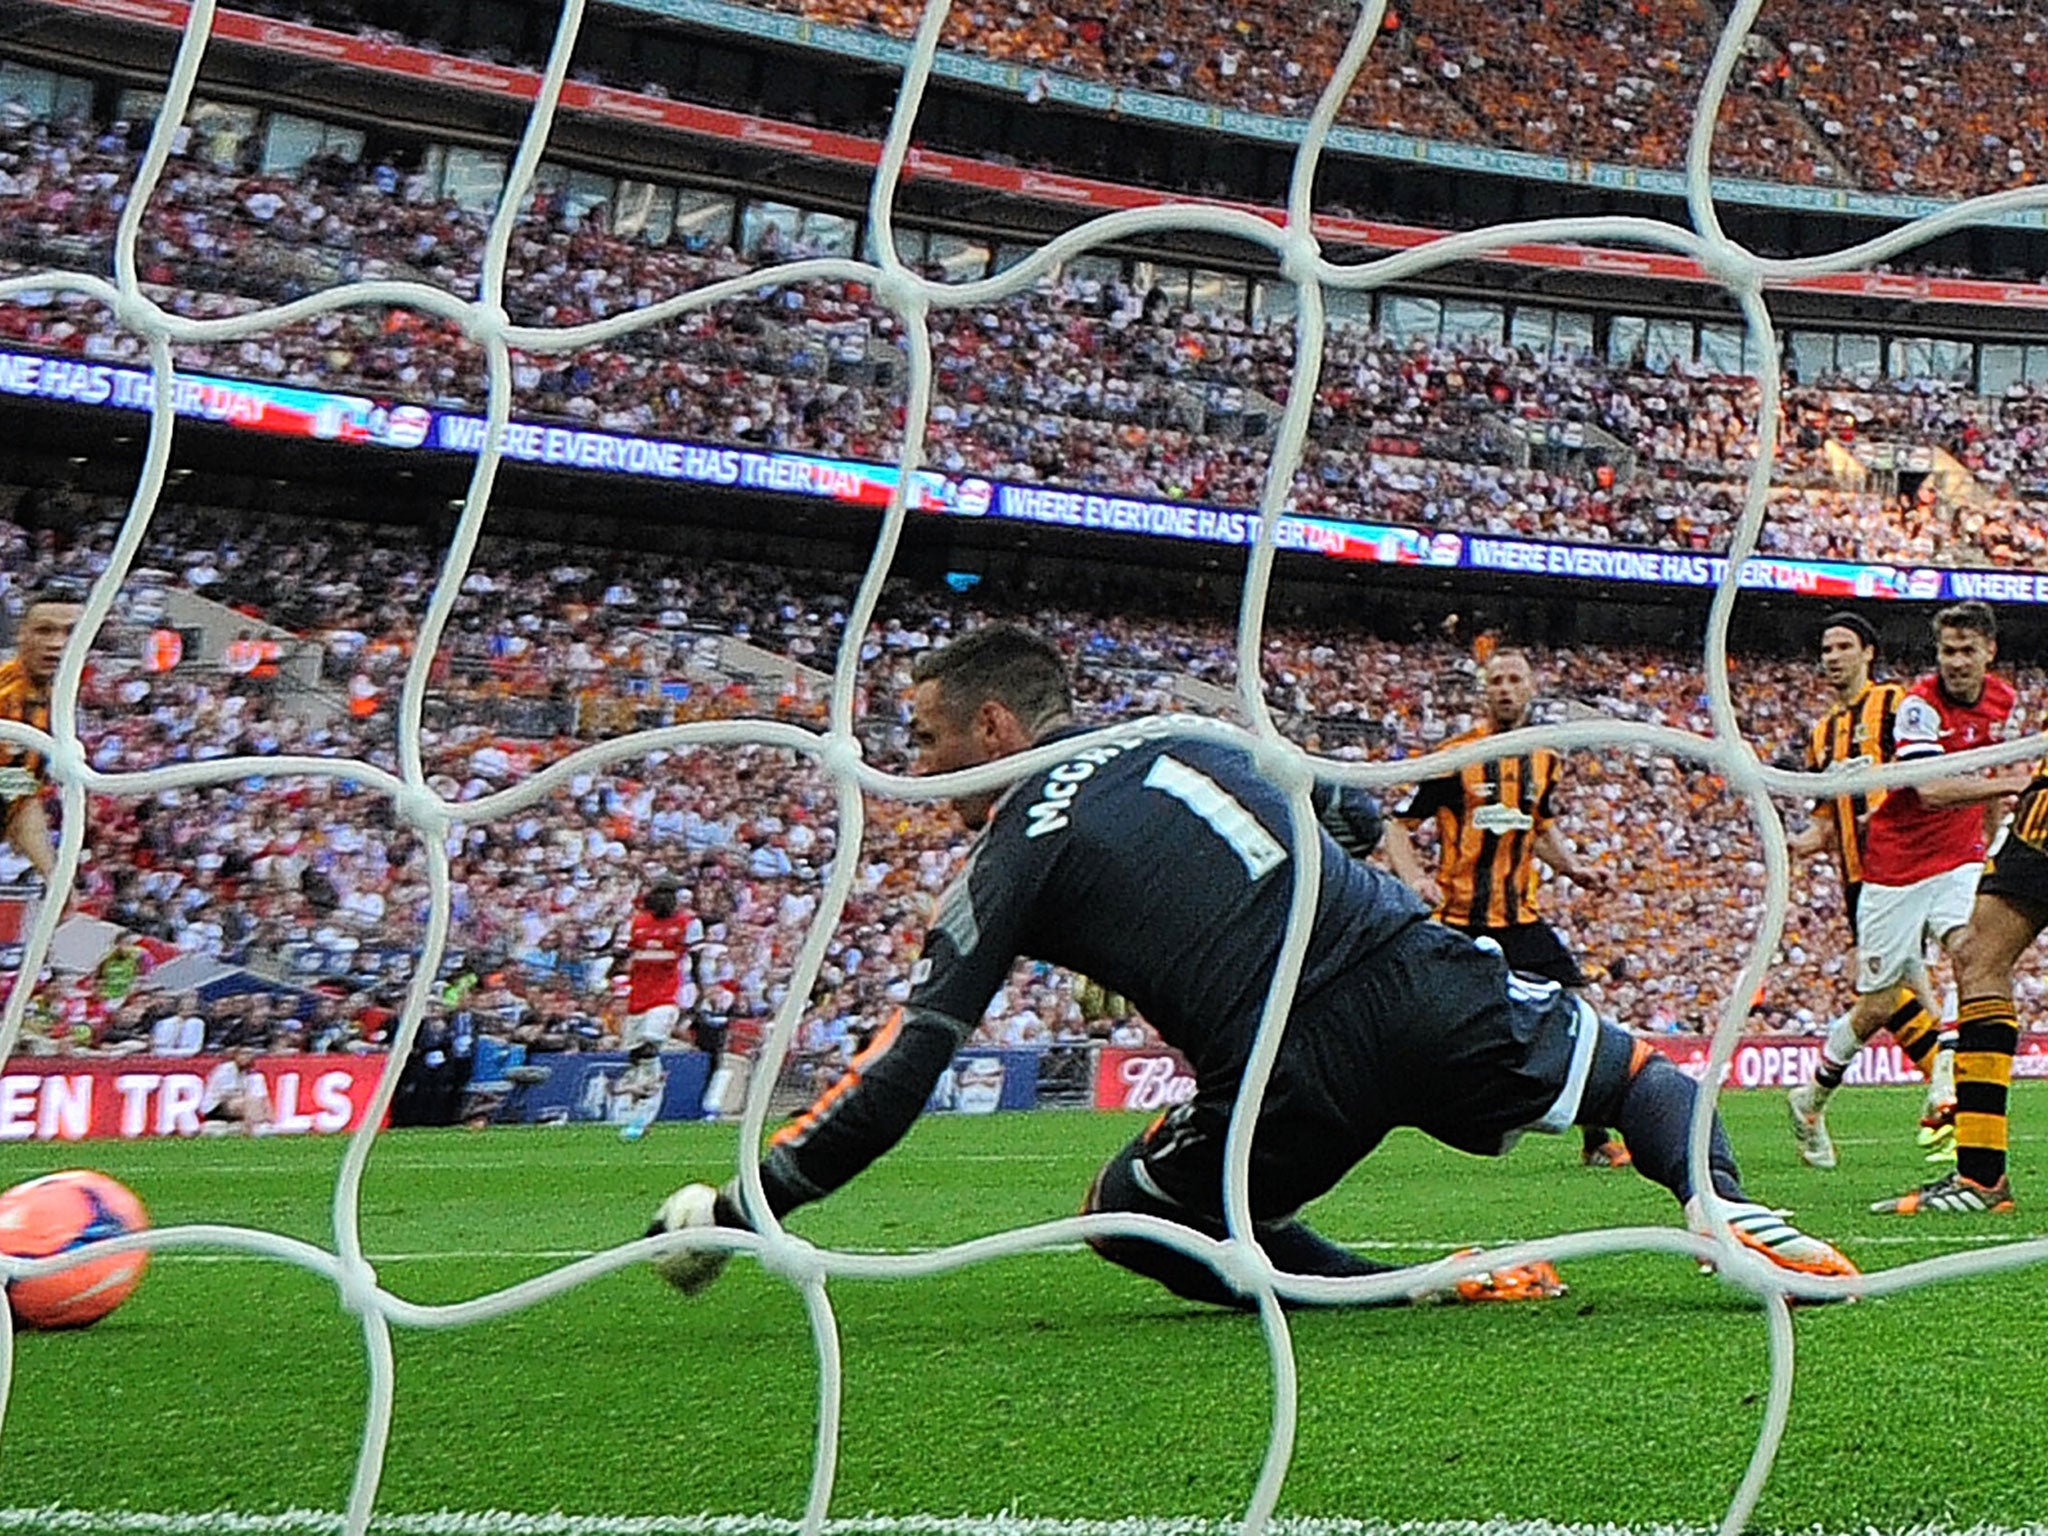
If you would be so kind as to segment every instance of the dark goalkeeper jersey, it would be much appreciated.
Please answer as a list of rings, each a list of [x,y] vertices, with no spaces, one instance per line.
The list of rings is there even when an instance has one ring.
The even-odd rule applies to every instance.
[[[1292,830],[1286,798],[1257,775],[1247,754],[1233,747],[1170,736],[1163,722],[1147,721],[1014,785],[999,801],[963,872],[939,899],[905,1007],[822,1100],[777,1135],[765,1173],[778,1212],[839,1187],[900,1138],[922,1109],[933,1085],[1022,955],[1066,967],[1126,996],[1195,1067],[1202,1095],[1232,1097],[1253,1041],[1285,933],[1293,889]],[[1296,1020],[1313,1018],[1317,999],[1339,978],[1427,917],[1427,909],[1400,880],[1349,858],[1321,828],[1322,874],[1316,919],[1297,993]]]

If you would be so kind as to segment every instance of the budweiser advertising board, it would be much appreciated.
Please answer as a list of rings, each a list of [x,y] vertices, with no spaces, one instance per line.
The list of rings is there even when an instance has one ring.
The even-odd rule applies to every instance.
[[[1193,1071],[1179,1053],[1165,1049],[1133,1049],[1106,1047],[1098,1055],[1094,1103],[1099,1109],[1157,1112],[1193,1098],[1196,1085]]]
[[[220,1057],[160,1058],[136,1056],[121,1058],[14,1058],[0,1077],[0,1142],[149,1138],[197,1135],[206,1079]],[[342,1134],[360,1127],[387,1059],[382,1056],[304,1056],[260,1056],[250,1071],[263,1082],[272,1110],[271,1135]]]

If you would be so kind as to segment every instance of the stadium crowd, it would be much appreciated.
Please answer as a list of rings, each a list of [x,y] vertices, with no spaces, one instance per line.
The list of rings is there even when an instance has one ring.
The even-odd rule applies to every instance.
[[[2036,183],[2048,165],[2042,113],[2048,102],[2048,10],[2035,0],[2016,5],[1937,4],[1872,6],[1848,0],[1821,0],[1764,20],[1766,31],[1783,42],[1776,70],[1780,92],[1839,146],[1860,184],[1884,191],[1940,195],[1977,195]]]
[[[2048,64],[2048,7],[2037,0],[1987,7],[1949,2],[1871,6],[1859,0],[1817,0],[1812,5],[1764,7],[1730,84],[1714,141],[1716,174],[1960,197],[2034,183],[2048,164],[2041,95]],[[1393,6],[1344,108],[1345,121],[1413,135],[1593,161],[1681,169],[1701,86],[1728,16],[1715,0],[1411,0]],[[1075,7],[1020,0],[954,6],[941,44],[1031,70],[1194,99],[1261,115],[1306,116],[1348,42],[1356,10],[1249,0],[1224,12],[1182,0]],[[294,0],[256,0],[247,9],[459,52],[436,36],[445,19],[398,3],[360,7]],[[910,38],[923,10],[914,0],[765,0],[813,20]],[[586,56],[577,73],[613,86],[672,95],[674,84],[596,68]],[[476,51],[498,62],[538,69],[541,57],[499,47]]]
[[[1609,363],[1568,345],[1544,355],[1494,339],[1404,339],[1343,321],[1330,328],[1314,421],[1291,499],[1299,512],[1437,528],[1699,550],[1725,548],[1739,511],[1759,413],[1755,383],[1688,364]],[[991,307],[935,311],[931,462],[951,472],[1238,506],[1256,505],[1294,357],[1291,326],[1241,314],[1177,312],[1164,294],[1075,270]],[[1976,396],[1965,381],[1834,376],[1792,381],[1765,551],[1904,563],[2030,565],[2048,551],[2048,386],[2015,385],[2002,398]],[[566,355],[515,354],[515,410],[604,429],[881,460],[900,451],[903,377],[899,322],[855,284],[811,284],[723,304]],[[235,315],[349,279],[402,278],[474,296],[487,220],[389,165],[316,160],[305,177],[254,175],[189,153],[177,159],[145,225],[141,272],[153,297],[181,316]],[[352,308],[238,342],[176,349],[186,368],[473,411],[483,403],[482,356],[455,324],[415,311]],[[749,248],[648,243],[543,204],[521,222],[512,249],[507,308],[522,323],[559,327],[607,318],[795,253],[770,234]],[[13,267],[104,265],[139,143],[132,125],[69,122],[0,127],[0,226]],[[98,362],[141,361],[141,344],[80,295],[25,292],[0,301],[0,339]],[[1878,490],[1854,455],[1871,447],[1922,452],[1939,468],[1902,495]]]
[[[1960,197],[2034,183],[2048,163],[2040,111],[2048,12],[2038,1],[1993,7],[1935,4],[1872,7],[1855,0],[1824,0],[1815,6],[1765,7],[1724,98],[1711,161],[1716,174]],[[1344,118],[1364,126],[1590,161],[1682,169],[1701,86],[1727,18],[1724,7],[1702,0],[1656,5],[1643,0],[1416,0],[1395,7],[1346,104]],[[1127,87],[1190,96],[1256,113],[1305,116],[1349,38],[1352,10],[1291,8],[1272,0],[1219,12],[1181,0],[1074,15],[1022,0],[1017,5],[957,7],[948,19],[947,43],[1007,61]],[[861,0],[771,0],[815,19],[910,35],[921,7]]]
[[[1756,386],[1696,365],[1524,349],[1483,338],[1403,339],[1342,319],[1331,328],[1296,509],[1414,526],[1708,551],[1726,547],[1757,438]],[[839,848],[832,788],[791,753],[750,749],[652,754],[581,776],[538,805],[452,834],[455,934],[442,1004],[521,1044],[572,1048],[616,1039],[621,924],[651,868],[680,875],[708,934],[692,962],[693,1007],[746,1020],[771,1009]],[[247,967],[274,988],[203,1005],[206,1047],[377,1049],[423,930],[427,883],[418,839],[361,785],[257,775],[223,786],[96,802],[80,905],[125,933],[92,976],[40,999],[36,1049],[141,1050],[202,1006],[149,976],[180,953]],[[814,688],[720,677],[721,636],[822,665],[840,645],[850,584],[842,577],[486,542],[437,658],[423,733],[432,788],[463,803],[508,787],[583,741],[641,727],[738,713],[816,721]],[[1256,502],[1294,358],[1284,320],[1180,310],[1161,292],[1075,270],[993,307],[935,311],[931,459],[945,471],[1244,506]],[[318,651],[320,682],[309,690],[196,664],[153,675],[110,648],[87,684],[87,751],[99,769],[309,751],[395,767],[393,720],[438,552],[394,534],[375,542],[172,506],[161,515],[135,587],[180,585],[295,632]],[[1719,171],[1953,193],[2028,182],[2042,146],[2031,64],[2040,8],[1769,8],[1723,114]],[[1831,375],[1790,379],[1764,551],[1896,562],[2038,566],[2048,554],[2048,386],[1981,398],[1963,381]],[[1575,157],[1672,165],[1722,17],[1707,0],[1656,6],[1629,0],[1420,0],[1397,9],[1347,112],[1353,121]],[[903,364],[898,321],[857,285],[814,284],[717,306],[568,356],[515,355],[516,411],[606,429],[885,460],[901,448]],[[140,269],[151,297],[185,317],[229,316],[354,279],[401,278],[475,296],[488,222],[402,164],[317,156],[300,173],[264,175],[196,135],[181,145],[145,220]],[[1640,1029],[1700,1029],[1724,1000],[1762,905],[1756,838],[1713,774],[1616,750],[1575,759],[1566,833],[1622,876],[1611,891],[1556,886],[1545,899],[1592,967],[1599,1004]],[[1270,112],[1305,113],[1344,43],[1348,13],[1252,0],[1227,15],[1161,0],[1081,16],[1027,1],[956,8],[947,41],[1029,66]],[[1463,728],[1476,702],[1470,646],[1279,626],[1262,659],[1265,692],[1296,739],[1344,756],[1409,757]],[[617,315],[808,250],[772,221],[756,235],[655,243],[544,193],[515,230],[505,303],[517,322],[559,327]],[[455,325],[410,310],[351,310],[236,343],[178,348],[181,367],[474,411],[484,398],[481,355]],[[0,270],[107,266],[146,125],[0,113]],[[960,831],[935,807],[872,804],[854,893],[810,1014],[814,1039],[836,1039],[898,995],[927,905],[963,854]],[[1229,688],[1236,668],[1229,622],[1038,606],[1023,614],[1072,652],[1093,719],[1185,705],[1178,678]],[[1705,729],[1697,658],[1590,646],[1538,653],[1554,708]],[[874,760],[901,763],[909,662],[948,635],[1017,609],[895,585],[862,648],[865,726]],[[1755,1013],[1759,1028],[1810,1028],[1844,996],[1839,891],[1820,867],[1800,872],[1778,977]],[[138,361],[141,346],[82,296],[52,291],[0,299],[0,340],[94,362]],[[1069,979],[1027,968],[991,1009],[982,1038],[1019,1044],[1143,1031],[1140,1023],[1084,1016]],[[0,522],[0,593],[17,595],[48,574],[95,575],[111,542],[99,508],[68,541]],[[1787,755],[1820,693],[1805,662],[1745,661],[1737,699],[1757,740]],[[908,34],[918,8],[885,0],[778,0],[815,18]],[[1918,450],[1930,468],[1891,491],[1856,456]],[[2031,706],[2048,680],[2023,673]]]
[[[592,1047],[618,1038],[621,927],[652,871],[677,876],[707,931],[691,962],[691,1008],[715,1016],[758,1021],[776,1005],[839,848],[834,792],[813,767],[782,750],[747,748],[646,754],[576,777],[537,804],[450,832],[453,934],[437,1016],[460,1010],[487,1033],[538,1049]],[[369,1051],[382,1044],[425,927],[427,888],[422,848],[379,796],[351,782],[254,775],[201,789],[95,799],[78,904],[128,935],[91,976],[46,987],[28,1049],[136,1051],[195,1012],[190,997],[149,980],[154,964],[198,953],[265,979],[267,993],[202,1009],[203,1044]],[[431,787],[461,804],[512,785],[580,744],[644,725],[741,712],[815,721],[819,706],[802,690],[683,678],[705,638],[739,633],[766,650],[824,660],[837,650],[850,598],[849,576],[485,540],[440,653],[421,741]],[[89,759],[105,771],[291,751],[394,765],[395,692],[433,582],[439,552],[420,540],[168,506],[160,510],[124,604],[174,584],[295,629],[322,653],[324,684],[309,691],[262,685],[200,659],[154,675],[111,647],[95,654],[81,718]],[[1616,873],[1610,890],[1551,884],[1544,902],[1590,966],[1598,1005],[1640,1030],[1695,1031],[1714,1022],[1751,941],[1764,896],[1755,834],[1715,774],[1635,750],[1575,755],[1562,826],[1581,854]],[[862,649],[864,733],[871,762],[904,764],[909,670],[918,653],[992,616],[1024,617],[1073,654],[1088,719],[1106,720],[1186,705],[1189,689],[1235,683],[1231,620],[992,605],[893,583]],[[1272,628],[1261,663],[1266,698],[1297,741],[1344,759],[1410,757],[1465,729],[1478,702],[1472,648],[1444,637],[1398,643],[1323,623]],[[938,806],[869,802],[857,877],[806,1024],[806,1043],[824,1050],[901,995],[928,905],[965,855],[965,833]],[[1582,645],[1538,652],[1547,709],[1705,731],[1709,722],[1697,657]],[[1813,1030],[1846,998],[1846,934],[1831,866],[1798,869],[1785,945],[1752,1020],[1759,1029]],[[1026,965],[992,1007],[979,1039],[1009,1045],[1145,1036],[1141,1021],[1084,1016],[1071,979]],[[1737,705],[1761,751],[1792,762],[1823,691],[1809,662],[1738,658]],[[82,506],[76,538],[0,524],[0,592],[7,606],[48,576],[90,577],[105,565],[112,508]],[[2048,702],[2048,676],[2030,667],[2019,676],[2030,710]],[[2022,1004],[2038,1016],[2048,983],[2030,971]]]

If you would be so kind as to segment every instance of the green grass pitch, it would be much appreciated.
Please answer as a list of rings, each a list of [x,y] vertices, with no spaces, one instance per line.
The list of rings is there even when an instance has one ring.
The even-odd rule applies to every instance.
[[[1766,1384],[1764,1314],[1744,1296],[1669,1255],[1568,1264],[1571,1297],[1551,1304],[1296,1316],[1302,1420],[1283,1513],[1395,1520],[1534,1518],[1635,1527],[1717,1520],[1755,1442]],[[1257,1322],[1188,1306],[1079,1250],[1008,1259],[927,1281],[834,1283],[845,1357],[845,1421],[834,1514],[1228,1518],[1247,1500],[1268,1436],[1271,1379]],[[378,1509],[796,1517],[811,1466],[817,1378],[812,1343],[795,1292],[743,1259],[707,1295],[687,1301],[635,1268],[506,1319],[453,1331],[398,1331],[398,1404]],[[162,1513],[342,1508],[360,1432],[366,1384],[361,1333],[326,1282],[278,1263],[232,1255],[167,1255],[116,1315],[84,1334],[21,1337],[0,1450],[0,1507],[20,1530],[36,1507]],[[1765,1528],[1898,1531],[1918,1523],[2012,1527],[2048,1514],[2048,1307],[2039,1268],[1797,1315],[1799,1371],[1791,1428],[1759,1517]],[[387,1133],[374,1151],[364,1193],[364,1239],[386,1287],[414,1301],[472,1298],[636,1234],[659,1197],[681,1181],[724,1177],[738,1152],[733,1128],[661,1125],[635,1146],[600,1128]],[[1138,1126],[1127,1117],[1075,1113],[929,1120],[864,1179],[791,1223],[820,1244],[899,1251],[1072,1213],[1094,1168]],[[2046,1093],[2015,1093],[2017,1215],[1972,1221],[1873,1217],[1866,1203],[1926,1176],[1910,1140],[1917,1093],[1870,1089],[1843,1094],[1831,1115],[1844,1166],[1827,1176],[1796,1164],[1776,1093],[1731,1093],[1724,1101],[1750,1186],[1873,1269],[2048,1230]],[[1669,1198],[1637,1176],[1578,1169],[1575,1141],[1529,1141],[1503,1162],[1464,1158],[1404,1133],[1310,1213],[1328,1234],[1419,1259],[1460,1244],[1675,1218]],[[161,1224],[233,1221],[327,1244],[340,1141],[204,1141],[0,1149],[0,1184],[69,1164],[101,1167],[136,1188]]]

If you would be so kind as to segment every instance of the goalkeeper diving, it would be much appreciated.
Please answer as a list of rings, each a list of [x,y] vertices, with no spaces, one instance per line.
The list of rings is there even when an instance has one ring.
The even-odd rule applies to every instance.
[[[1085,1211],[1142,1213],[1221,1240],[1225,1136],[1286,933],[1293,887],[1290,810],[1241,747],[1170,735],[1170,719],[1141,720],[1002,790],[958,797],[953,806],[979,834],[963,871],[939,899],[907,999],[830,1091],[775,1135],[759,1172],[777,1218],[835,1192],[901,1140],[1021,954],[1071,969],[1126,997],[1195,1068],[1197,1091],[1115,1155],[1094,1178]],[[1318,793],[1323,848],[1312,935],[1252,1142],[1248,1189],[1256,1240],[1281,1275],[1353,1278],[1391,1270],[1315,1233],[1295,1213],[1330,1189],[1397,1127],[1414,1127],[1465,1153],[1503,1155],[1522,1133],[1601,1123],[1622,1131],[1641,1173],[1672,1192],[1693,1231],[1708,1230],[1685,1154],[1697,1087],[1673,1065],[1552,982],[1512,974],[1497,949],[1437,924],[1405,883],[1344,851],[1370,849],[1373,811],[1362,795]],[[911,737],[922,774],[962,770],[1080,734],[1062,656],[1024,629],[997,625],[923,655],[916,668]],[[1854,1276],[1849,1259],[1748,1197],[1718,1118],[1708,1159],[1722,1217],[1736,1241],[1772,1264],[1811,1276]],[[1243,1308],[1253,1301],[1203,1260],[1154,1241],[1120,1236],[1092,1240],[1097,1253],[1190,1299]],[[688,1226],[748,1227],[737,1178],[721,1192],[689,1185],[662,1206],[649,1235]],[[715,1278],[725,1255],[699,1250],[664,1257],[662,1273],[687,1290]]]

